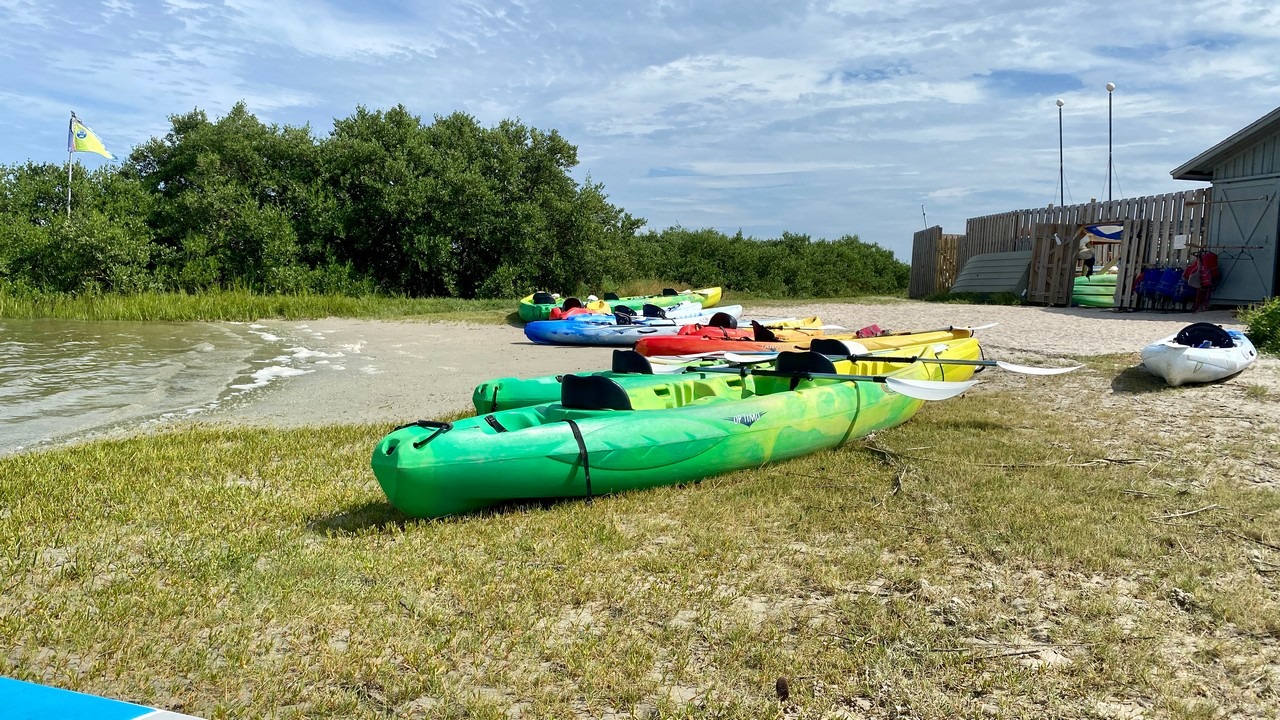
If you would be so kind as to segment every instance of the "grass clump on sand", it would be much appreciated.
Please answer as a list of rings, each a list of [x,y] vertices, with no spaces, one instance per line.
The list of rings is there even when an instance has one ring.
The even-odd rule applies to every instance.
[[[906,425],[829,452],[688,485],[584,501],[525,506],[439,521],[407,520],[388,506],[367,465],[372,447],[389,427],[374,426],[289,430],[196,429],[0,458],[0,583],[0,673],[212,717],[710,717],[1118,717],[1130,711],[1184,719],[1225,710],[1248,716],[1275,715],[1280,617],[1274,571],[1280,558],[1280,498],[1240,486],[1178,451],[1178,437],[1148,454],[1138,442],[1120,452],[1081,432],[1069,412],[1047,412],[1040,395],[1014,385],[928,405]],[[1124,417],[1100,411],[1089,421],[1110,428]],[[774,694],[780,676],[789,680],[785,703]]]

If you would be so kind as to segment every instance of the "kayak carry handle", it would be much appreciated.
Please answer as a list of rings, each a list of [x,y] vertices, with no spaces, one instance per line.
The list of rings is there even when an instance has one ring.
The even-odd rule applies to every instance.
[[[434,421],[428,420],[420,420],[402,425],[395,428],[392,432],[411,427],[421,427],[427,429],[434,429],[435,431],[425,439],[414,442],[413,445],[414,449],[419,449],[439,435],[452,429],[453,425],[449,422]]]

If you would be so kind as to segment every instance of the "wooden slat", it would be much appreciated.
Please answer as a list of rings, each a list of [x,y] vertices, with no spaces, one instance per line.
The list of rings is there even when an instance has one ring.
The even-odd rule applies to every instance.
[[[1101,246],[1095,251],[1097,263],[1104,266],[1116,260],[1121,276],[1117,285],[1116,306],[1124,308],[1151,307],[1151,301],[1135,296],[1133,279],[1140,270],[1149,267],[1185,266],[1194,250],[1208,244],[1207,189],[1198,189],[1162,195],[1027,209],[971,218],[966,221],[965,233],[955,241],[953,279],[970,257],[985,253],[1033,250],[1032,275],[1039,278],[1041,284],[1031,283],[1028,289],[1029,300],[1033,289],[1054,304],[1069,303],[1069,292],[1063,302],[1063,280],[1050,278],[1049,269],[1061,269],[1063,262],[1074,262],[1074,254],[1054,260],[1045,250],[1043,255],[1034,247],[1036,227],[1056,225],[1071,226],[1104,222],[1121,223],[1125,228],[1122,242],[1116,246]],[[1186,249],[1173,249],[1173,237],[1185,233],[1188,243]],[[937,273],[937,263],[926,263],[921,259],[921,272]],[[913,284],[916,278],[917,256],[913,253]]]

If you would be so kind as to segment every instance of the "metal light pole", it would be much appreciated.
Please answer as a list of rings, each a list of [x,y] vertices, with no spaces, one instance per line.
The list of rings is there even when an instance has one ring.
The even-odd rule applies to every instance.
[[[1108,192],[1108,201],[1112,201],[1112,176],[1113,172],[1112,147],[1112,94],[1116,87],[1114,83],[1108,82],[1105,86],[1108,93],[1108,168],[1107,172]]]
[[[1062,108],[1065,104],[1064,100],[1060,98],[1055,101],[1058,108],[1059,130],[1060,172],[1060,207],[1065,204],[1064,195],[1065,197],[1064,175],[1063,152],[1062,127]]]

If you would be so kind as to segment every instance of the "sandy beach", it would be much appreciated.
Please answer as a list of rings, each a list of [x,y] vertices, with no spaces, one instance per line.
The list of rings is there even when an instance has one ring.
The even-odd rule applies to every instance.
[[[308,347],[331,360],[312,373],[278,380],[243,403],[233,403],[202,417],[201,421],[284,427],[344,423],[396,423],[439,416],[470,407],[471,391],[478,383],[502,376],[533,376],[608,367],[612,351],[608,348],[539,346],[528,342],[519,326],[456,323],[394,322],[329,318],[302,322],[262,321],[268,331],[284,335],[306,334]],[[746,313],[752,317],[820,316],[824,321],[855,329],[874,323],[887,330],[919,330],[953,326],[991,326],[977,334],[990,356],[1012,359],[1051,358],[1132,352],[1197,320],[1243,328],[1228,310],[1199,313],[1119,313],[1100,309],[967,305],[901,301],[875,304],[823,303],[781,306],[749,305]]]

